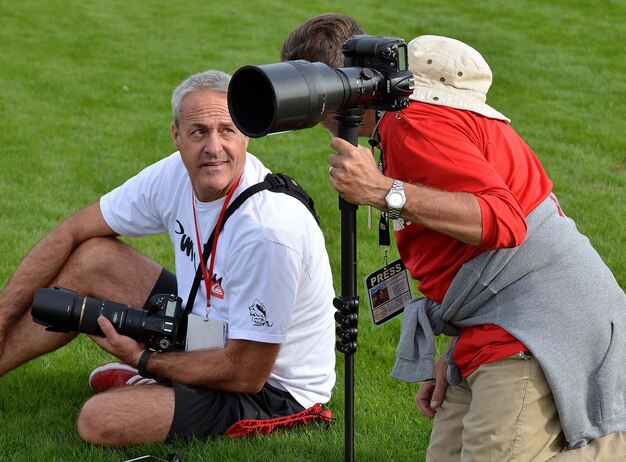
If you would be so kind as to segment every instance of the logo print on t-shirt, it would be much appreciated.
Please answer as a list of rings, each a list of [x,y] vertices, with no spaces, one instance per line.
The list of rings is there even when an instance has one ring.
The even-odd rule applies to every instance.
[[[267,311],[264,305],[257,299],[255,299],[252,304],[252,305],[248,307],[252,322],[254,326],[260,326],[258,327],[266,326],[271,327],[274,323],[269,323],[266,318],[267,314]]]
[[[222,287],[221,284],[223,278],[219,278],[214,274],[213,273],[211,284],[211,294],[212,298],[214,296],[218,298],[223,299],[224,297],[224,292]]]
[[[185,230],[182,223],[178,220],[176,220],[178,227],[173,233],[180,235],[179,249],[188,257],[193,264],[194,262],[194,269],[196,262],[196,255],[194,243],[190,236],[186,235]]]

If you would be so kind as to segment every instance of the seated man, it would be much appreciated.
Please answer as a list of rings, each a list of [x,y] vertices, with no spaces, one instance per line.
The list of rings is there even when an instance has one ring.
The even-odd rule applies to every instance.
[[[265,190],[250,196],[225,223],[221,234],[217,234],[209,256],[202,248],[222,213],[245,189],[262,181],[269,172],[258,159],[247,152],[248,139],[232,124],[227,105],[228,74],[209,70],[186,79],[174,90],[172,136],[177,152],[152,165],[95,203],[67,218],[27,254],[0,295],[0,376],[33,358],[63,346],[76,337],[78,333],[54,333],[33,322],[29,308],[36,288],[59,286],[90,296],[142,308],[155,293],[177,293],[185,301],[195,296],[188,322],[209,317],[209,324],[227,326],[228,335],[224,347],[189,351],[153,352],[134,339],[119,334],[104,316],[97,321],[106,337],[91,337],[97,344],[121,360],[119,369],[138,368],[144,376],[158,378],[158,383],[111,388],[90,398],[79,413],[78,428],[81,438],[96,445],[121,446],[163,441],[174,436],[204,436],[222,434],[238,420],[287,416],[328,400],[335,382],[333,286],[323,235],[311,212],[295,197]],[[115,236],[140,236],[168,232],[175,250],[176,276],[122,242]],[[190,289],[199,266],[204,277],[197,292]],[[101,379],[94,388],[107,388]]]

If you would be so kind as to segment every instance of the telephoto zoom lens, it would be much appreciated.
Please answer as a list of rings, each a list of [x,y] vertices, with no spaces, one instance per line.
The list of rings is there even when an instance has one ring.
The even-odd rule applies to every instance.
[[[382,92],[380,85],[385,82],[383,75],[376,70],[357,67],[334,69],[322,63],[312,63],[302,60],[256,66],[245,66],[235,72],[229,85],[228,96],[229,110],[234,123],[244,135],[256,138],[282,131],[294,130],[312,127],[322,120],[327,114],[331,114],[344,107],[353,108],[374,101]]]
[[[118,333],[131,337],[138,340],[143,340],[145,319],[147,315],[145,311],[136,309],[128,305],[81,296],[70,290],[56,287],[52,289],[36,289],[31,311],[34,321],[46,327],[46,330],[56,332],[68,332],[75,331],[98,336],[104,336],[97,322],[98,317],[102,315],[112,323]]]

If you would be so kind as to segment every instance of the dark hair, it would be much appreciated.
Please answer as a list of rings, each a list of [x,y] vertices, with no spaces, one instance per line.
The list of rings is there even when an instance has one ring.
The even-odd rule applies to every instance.
[[[342,44],[351,36],[365,34],[365,30],[358,25],[355,20],[345,15],[334,13],[329,13],[314,17],[299,26],[286,37],[281,48],[281,61],[304,59],[311,62],[322,62],[331,67],[343,67],[344,58],[341,49]]]

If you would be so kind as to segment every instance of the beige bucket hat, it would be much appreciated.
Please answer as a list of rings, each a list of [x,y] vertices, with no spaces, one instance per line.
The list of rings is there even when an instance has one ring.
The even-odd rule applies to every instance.
[[[487,117],[508,122],[511,120],[485,103],[488,90],[492,82],[492,73],[489,66],[480,53],[463,42],[450,38],[432,35],[426,35],[415,38],[408,43],[408,58],[409,70],[413,73],[415,80],[415,87],[410,99],[417,101],[471,111]]]

